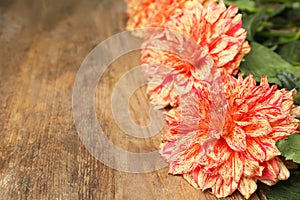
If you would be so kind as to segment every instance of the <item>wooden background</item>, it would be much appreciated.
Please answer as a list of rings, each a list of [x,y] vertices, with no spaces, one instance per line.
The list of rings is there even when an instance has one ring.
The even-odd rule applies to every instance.
[[[0,123],[0,199],[131,199],[217,199],[207,191],[203,193],[193,188],[182,177],[167,175],[167,167],[151,173],[134,174],[122,172],[107,167],[90,155],[80,140],[76,131],[72,117],[72,90],[76,74],[83,60],[96,45],[110,36],[124,30],[126,21],[125,3],[121,0],[0,0],[0,9]],[[139,52],[134,52],[121,57],[110,66],[99,83],[96,92],[96,112],[100,123],[105,132],[113,143],[127,150],[135,152],[146,152],[158,149],[160,141],[160,135],[147,139],[138,139],[125,134],[120,129],[115,123],[110,106],[110,100],[111,92],[120,77],[130,69],[139,64]],[[148,111],[150,106],[143,86],[130,99],[130,111],[133,121],[141,125],[149,123]],[[267,189],[260,184],[260,189],[252,196],[250,200],[266,199],[262,188]],[[225,199],[242,199],[241,195],[237,192],[232,196]]]

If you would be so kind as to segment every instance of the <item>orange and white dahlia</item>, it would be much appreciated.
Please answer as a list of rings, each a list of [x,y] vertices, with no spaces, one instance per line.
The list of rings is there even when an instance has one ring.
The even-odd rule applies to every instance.
[[[171,16],[176,15],[182,15],[182,9],[184,8],[188,9],[193,8],[196,4],[201,3],[205,4],[214,0],[126,0],[127,4],[127,13],[129,18],[127,24],[127,30],[132,30],[140,28],[153,27],[161,27],[169,20]]]
[[[157,56],[150,56],[146,58],[142,57],[142,69],[148,82],[147,88],[147,92],[150,96],[150,103],[164,107],[170,105],[174,107],[178,105],[178,101],[181,95],[184,95],[190,92],[196,88],[201,88],[203,84],[203,80],[207,80],[211,77],[212,71],[216,69],[212,58],[207,51],[206,51],[199,45],[189,38],[172,31],[163,29],[158,29],[147,42],[148,47],[145,47],[142,51],[142,55],[148,51],[147,48],[151,47],[150,51]]]
[[[250,52],[250,47],[246,40],[246,30],[242,28],[242,22],[241,15],[237,14],[238,8],[234,6],[226,7],[222,0],[219,4],[212,2],[205,6],[198,4],[192,9],[187,9],[183,10],[183,15],[171,18],[165,25],[165,31],[169,32],[173,31],[173,34],[154,34],[144,42],[141,59],[141,63],[147,65],[144,69],[145,75],[149,82],[147,90],[153,104],[164,106],[171,104],[171,106],[176,106],[178,97],[182,92],[188,88],[193,89],[193,85],[198,78],[193,75],[196,73],[190,73],[191,70],[198,70],[197,74],[204,73],[201,66],[193,66],[199,62],[187,64],[188,60],[176,52],[167,51],[163,49],[159,49],[159,45],[162,40],[171,41],[168,43],[173,44],[178,38],[178,34],[188,38],[193,41],[201,47],[203,51],[208,53],[212,59],[216,68],[228,74],[236,75],[239,69],[239,65],[243,57]],[[160,70],[162,65],[165,70]],[[178,82],[177,77],[180,77],[180,82]],[[178,46],[183,46],[179,42]]]
[[[286,180],[289,176],[289,172],[283,163],[278,157],[281,154],[274,144],[292,134],[296,133],[299,122],[295,117],[293,100],[296,90],[288,91],[285,89],[278,90],[276,85],[269,86],[267,79],[264,75],[261,80],[260,85],[256,85],[255,79],[251,75],[243,79],[240,75],[237,79],[228,75],[223,77],[224,87],[224,96],[227,102],[222,120],[212,112],[213,108],[213,99],[217,99],[208,88],[204,88],[188,95],[181,101],[179,106],[170,110],[166,114],[166,121],[169,128],[163,136],[163,140],[161,152],[162,157],[170,164],[169,173],[174,174],[182,174],[185,179],[195,187],[202,190],[211,189],[212,193],[219,197],[225,197],[237,190],[247,199],[255,192],[258,180],[270,185],[274,184],[279,180]],[[211,136],[207,137],[210,131],[214,131],[215,139],[211,146],[207,147],[207,141],[210,141]]]

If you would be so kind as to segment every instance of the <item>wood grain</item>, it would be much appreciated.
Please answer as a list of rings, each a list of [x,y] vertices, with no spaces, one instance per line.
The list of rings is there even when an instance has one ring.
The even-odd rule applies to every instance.
[[[143,173],[137,174],[121,172],[105,166],[88,152],[78,137],[72,118],[72,90],[77,71],[84,59],[95,46],[110,36],[124,30],[126,19],[125,9],[127,5],[121,0],[105,1],[93,0],[86,1],[74,0],[0,0],[0,9],[0,104],[0,199],[176,199],[217,199],[207,191],[203,193],[193,188],[181,176],[172,176],[167,174],[167,167],[151,173]],[[110,98],[112,90],[119,79],[126,72],[139,64],[139,52],[134,52],[123,56],[113,63],[105,73],[98,85],[96,93],[96,114],[104,131],[113,143],[124,149],[135,152],[146,152],[158,149],[160,140],[160,135],[146,139],[138,139],[124,133],[115,123],[110,106]],[[140,87],[130,99],[130,111],[132,120],[141,125],[149,123],[148,111],[150,107],[144,87]],[[251,200],[264,199],[263,190],[259,190],[259,194],[252,195]],[[242,199],[241,194],[237,193],[225,199]]]

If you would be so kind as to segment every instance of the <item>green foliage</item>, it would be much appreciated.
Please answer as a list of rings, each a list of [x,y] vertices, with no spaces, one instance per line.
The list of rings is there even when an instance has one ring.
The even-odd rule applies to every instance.
[[[300,171],[298,170],[291,172],[291,177],[286,181],[281,181],[274,186],[272,186],[270,191],[267,195],[268,200],[299,200],[300,198]]]
[[[300,105],[300,90],[299,86],[300,74],[300,2],[297,0],[261,0],[257,1],[251,0],[246,3],[244,0],[238,0],[236,1],[224,1],[227,3],[235,4],[239,7],[240,11],[243,15],[243,26],[248,32],[247,40],[250,41],[252,50],[250,54],[246,56],[240,67],[241,73],[245,76],[249,74],[253,74],[256,81],[260,81],[262,75],[267,75],[270,83],[274,83],[282,87],[290,89],[296,88],[298,92],[295,98],[295,103]]]
[[[295,41],[300,40],[300,4],[299,0],[243,0],[226,0],[225,3],[230,4],[234,4],[239,7],[240,11],[243,15],[243,25],[248,31],[248,40],[253,41],[253,40],[266,46],[272,48],[278,52],[282,47],[282,45]]]
[[[246,56],[241,64],[240,69],[243,76],[250,74],[254,75],[256,81],[260,81],[262,75],[267,75],[270,83],[274,83],[282,87],[290,90],[295,88],[298,92],[295,98],[295,104],[300,104],[300,0],[224,0],[228,4],[234,4],[239,7],[239,11],[243,14],[243,27],[248,31],[247,39],[250,43],[252,49],[250,54]],[[268,200],[300,200],[300,170],[292,171],[290,180],[280,182],[271,188],[270,192],[267,194]],[[292,160],[297,163],[300,163],[300,134],[295,134],[290,136],[286,139],[277,143],[278,148],[287,160]]]
[[[300,77],[300,67],[294,67],[290,64],[284,60],[276,53],[270,49],[258,43],[254,42],[251,43],[252,50],[250,54],[245,57],[245,61],[241,64],[240,68],[243,75],[244,76],[248,75],[249,74],[253,74],[255,78],[256,81],[260,81],[261,76],[263,75],[267,75],[268,77],[269,82],[274,83],[275,83],[281,86],[281,82],[276,75],[277,73],[285,71],[293,73],[296,77]]]
[[[243,10],[251,12],[258,12],[259,10],[260,9],[256,8],[256,4],[255,1],[249,0],[235,0],[237,1],[231,0],[225,0],[225,3],[229,5],[235,4],[233,5],[235,5],[241,10]]]
[[[300,66],[300,41],[295,41],[291,42],[282,46],[282,47],[278,52],[280,56],[290,63],[296,65]]]
[[[277,78],[281,81],[283,87],[284,87],[290,90],[294,89],[294,88],[298,91],[300,91],[300,79],[295,77],[292,73],[286,72],[280,72],[276,74]]]
[[[282,87],[286,88],[290,90],[295,89],[298,91],[294,99],[295,103],[296,104],[300,105],[300,78],[296,78],[292,73],[286,71],[284,72],[278,72],[276,75],[276,77],[280,80]]]
[[[244,17],[243,20],[243,26],[247,31],[247,40],[251,41],[254,40],[254,37],[257,31],[261,25],[263,20],[263,18],[265,14],[265,9],[262,9],[262,10],[254,14],[249,15]]]
[[[300,198],[300,173],[299,169],[297,170],[291,171],[291,175],[289,179],[286,181],[281,181],[274,186],[269,189],[271,189],[269,193],[267,194],[268,200],[286,200],[284,199],[293,200],[299,200]],[[288,160],[292,160],[297,163],[300,163],[300,134],[295,134],[290,136],[285,140],[278,142],[277,145],[278,148],[281,152],[284,157]]]
[[[300,134],[293,134],[286,139],[281,141],[276,144],[278,148],[281,152],[284,157],[288,160],[292,160],[297,163],[300,163]]]

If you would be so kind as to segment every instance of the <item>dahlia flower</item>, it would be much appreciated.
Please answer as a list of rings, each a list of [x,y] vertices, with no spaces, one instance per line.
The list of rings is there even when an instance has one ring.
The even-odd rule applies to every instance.
[[[293,104],[293,100],[296,90],[288,91],[285,89],[278,90],[276,85],[269,86],[267,79],[264,75],[258,87],[252,75],[248,76],[244,80],[240,75],[237,79],[226,74],[223,79],[224,96],[228,102],[224,107],[223,121],[216,115],[211,111],[216,109],[212,104],[213,99],[218,99],[219,97],[213,95],[209,88],[203,88],[182,98],[178,107],[172,109],[166,113],[166,121],[168,125],[168,129],[162,138],[161,153],[162,157],[170,164],[169,173],[174,174],[182,174],[185,179],[195,187],[203,190],[210,189],[219,198],[229,196],[237,189],[247,199],[254,193],[257,187],[257,180],[272,186],[279,180],[286,180],[289,176],[289,172],[283,163],[278,157],[281,154],[274,144],[292,134],[296,133],[299,122],[295,117],[295,112],[296,108]],[[208,133],[213,131],[214,135],[214,141],[211,146],[206,144],[211,138]]]
[[[219,4],[212,2],[205,6],[198,4],[192,9],[183,9],[183,15],[171,18],[165,25],[165,34],[159,34],[155,33],[143,43],[141,63],[145,64],[144,71],[149,84],[147,90],[152,103],[163,107],[169,104],[175,107],[178,103],[178,96],[184,94],[187,89],[191,90],[195,89],[194,85],[198,80],[194,73],[190,72],[197,70],[197,73],[204,73],[202,70],[203,65],[199,65],[198,61],[188,63],[189,54],[184,58],[181,53],[170,51],[160,48],[163,39],[169,42],[173,46],[174,40],[178,40],[179,35],[186,37],[193,41],[201,48],[203,52],[207,52],[210,56],[216,68],[228,74],[236,75],[238,71],[240,63],[244,55],[250,51],[250,46],[246,40],[246,30],[242,28],[241,14],[237,14],[238,8],[234,6],[230,6],[228,10],[222,0]],[[178,46],[182,46],[182,42],[178,41]],[[159,69],[163,66],[164,69]]]
[[[201,3],[205,4],[213,0],[126,0],[127,4],[127,13],[129,17],[127,24],[127,30],[133,30],[138,28],[153,27],[162,27],[165,22],[169,20],[171,16],[176,15],[182,15],[182,9],[185,8],[189,9],[194,7],[196,4]]]

